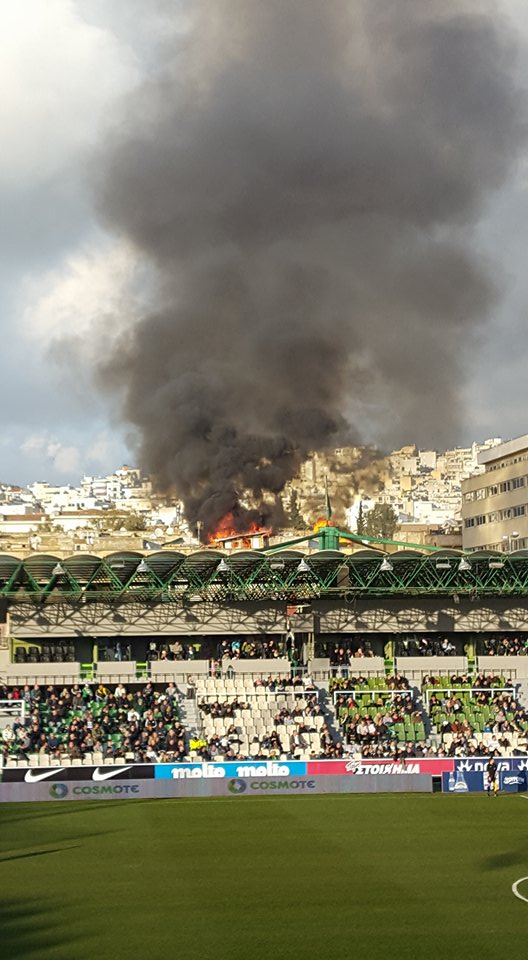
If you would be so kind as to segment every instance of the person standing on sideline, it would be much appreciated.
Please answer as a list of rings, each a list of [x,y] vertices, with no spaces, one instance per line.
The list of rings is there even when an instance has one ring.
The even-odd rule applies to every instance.
[[[498,772],[497,765],[493,756],[491,756],[486,768],[487,778],[487,791],[488,797],[493,790],[494,796],[497,796],[499,788],[498,777]]]

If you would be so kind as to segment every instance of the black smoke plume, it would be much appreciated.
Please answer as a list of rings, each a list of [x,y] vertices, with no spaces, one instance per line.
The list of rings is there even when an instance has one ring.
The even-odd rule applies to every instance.
[[[375,422],[381,440],[439,443],[456,437],[465,366],[497,298],[493,272],[475,251],[471,230],[491,193],[503,183],[525,137],[519,95],[510,76],[515,53],[511,34],[493,2],[464,0],[192,0],[190,33],[164,46],[164,63],[127,102],[104,147],[97,186],[98,206],[106,226],[126,239],[157,273],[154,309],[122,334],[101,365],[101,379],[122,397],[122,417],[136,429],[140,462],[162,488],[175,490],[184,500],[189,521],[201,520],[207,534],[230,512],[239,528],[253,518],[266,522],[275,515],[277,497],[310,451],[323,450],[367,436]]]

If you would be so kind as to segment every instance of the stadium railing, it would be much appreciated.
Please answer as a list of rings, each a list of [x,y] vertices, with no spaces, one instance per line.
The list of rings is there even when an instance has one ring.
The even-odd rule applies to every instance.
[[[285,658],[281,658],[263,659],[253,658],[251,659],[227,659],[217,662],[216,670],[221,676],[240,675],[248,677],[260,677],[264,676],[285,677],[290,677],[292,667],[289,660]]]
[[[13,700],[8,700],[2,699],[0,702],[0,729],[4,727],[7,721],[18,717],[24,720],[26,716],[26,704],[23,699]]]

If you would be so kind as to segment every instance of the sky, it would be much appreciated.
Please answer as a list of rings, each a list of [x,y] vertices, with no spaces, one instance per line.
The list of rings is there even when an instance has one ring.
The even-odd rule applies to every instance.
[[[25,484],[38,478],[60,483],[75,482],[84,474],[103,474],[134,458],[134,437],[117,419],[110,400],[94,387],[88,362],[83,371],[67,350],[75,350],[76,338],[101,337],[116,324],[133,322],[150,279],[143,263],[125,241],[104,230],[93,200],[94,168],[107,131],[119,113],[123,100],[153,73],[166,44],[177,44],[186,31],[193,0],[3,0],[0,10],[0,121],[2,133],[0,172],[0,401],[3,414],[0,432],[0,482]],[[509,182],[490,198],[474,239],[487,255],[504,291],[490,324],[481,332],[466,374],[465,404],[459,433],[451,438],[453,446],[493,436],[511,437],[528,432],[526,401],[528,274],[525,266],[528,214],[528,166],[522,159]],[[501,0],[501,15],[510,16],[523,43],[528,43],[528,9],[524,0]],[[519,82],[528,88],[528,69],[520,59]]]

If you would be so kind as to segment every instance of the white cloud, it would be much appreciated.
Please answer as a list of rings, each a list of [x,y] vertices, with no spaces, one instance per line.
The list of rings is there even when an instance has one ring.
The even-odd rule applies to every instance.
[[[65,444],[45,433],[36,433],[25,438],[20,447],[21,452],[25,455],[40,462],[44,459],[49,466],[58,474],[66,475],[79,474],[81,466],[80,450],[74,445]]]
[[[80,471],[80,463],[81,463],[79,450],[74,446],[64,446],[60,445],[56,451],[52,459],[53,466],[56,471],[65,475],[78,474]]]
[[[112,460],[113,452],[115,449],[115,441],[106,432],[97,437],[88,449],[86,453],[86,457],[89,462],[95,464],[100,465],[105,467]]]
[[[102,321],[133,320],[135,308],[131,293],[137,268],[133,253],[122,244],[112,247],[76,253],[67,258],[65,263],[36,279],[26,279],[20,287],[19,298],[21,307],[23,335],[31,341],[49,345],[51,340],[63,337],[83,338],[90,333],[95,337]]]
[[[111,103],[137,82],[139,75],[138,65],[130,48],[120,42],[113,33],[87,22],[80,14],[74,0],[25,0],[21,3],[4,1],[0,7],[0,128],[2,132],[2,149],[0,159],[0,185],[12,185],[18,191],[29,183],[41,183],[61,169],[70,165],[75,156],[94,143]]]
[[[21,463],[21,467],[25,475],[34,480],[35,470],[43,470],[42,476],[51,481],[67,481],[77,484],[83,474],[101,473],[105,474],[115,469],[126,453],[118,439],[104,428],[88,437],[77,431],[60,438],[46,430],[38,431],[28,434],[19,446],[19,452],[26,464]]]
[[[20,447],[21,451],[26,455],[30,456],[36,453],[41,453],[45,447],[47,442],[44,436],[38,434],[34,434],[25,438]]]

